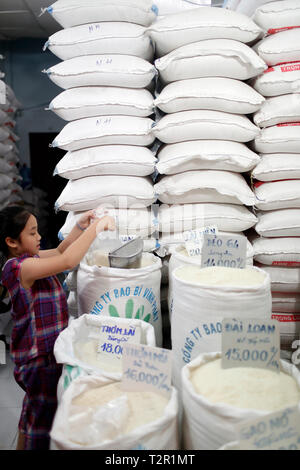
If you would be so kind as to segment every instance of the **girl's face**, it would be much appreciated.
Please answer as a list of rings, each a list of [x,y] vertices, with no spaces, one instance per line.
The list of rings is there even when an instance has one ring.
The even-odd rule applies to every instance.
[[[38,254],[40,249],[40,243],[41,237],[38,232],[37,219],[31,214],[22,232],[21,233],[18,241],[16,241],[18,254],[20,255],[26,253],[33,255]]]

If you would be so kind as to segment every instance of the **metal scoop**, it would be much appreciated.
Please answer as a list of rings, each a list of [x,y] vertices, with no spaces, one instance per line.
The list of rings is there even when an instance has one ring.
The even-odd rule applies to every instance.
[[[110,267],[115,268],[138,268],[141,266],[141,262],[143,249],[143,240],[139,237],[136,238],[125,243],[120,247],[108,253],[109,263]]]

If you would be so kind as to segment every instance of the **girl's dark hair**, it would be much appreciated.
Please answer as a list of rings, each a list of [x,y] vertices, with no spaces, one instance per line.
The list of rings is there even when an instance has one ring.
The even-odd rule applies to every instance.
[[[1,254],[6,258],[9,253],[8,247],[5,241],[6,237],[9,237],[13,239],[18,240],[20,235],[24,228],[31,214],[29,211],[20,206],[10,206],[0,211],[0,250]]]

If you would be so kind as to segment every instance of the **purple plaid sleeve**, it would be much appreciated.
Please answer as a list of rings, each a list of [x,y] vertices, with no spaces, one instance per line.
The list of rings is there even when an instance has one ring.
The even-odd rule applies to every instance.
[[[26,254],[18,258],[13,258],[8,260],[5,265],[2,272],[2,283],[8,289],[12,303],[12,315],[14,324],[11,339],[11,354],[16,364],[21,364],[36,357],[47,354],[53,351],[54,342],[61,331],[67,326],[68,318],[67,300],[63,289],[56,276],[50,276],[42,279],[36,280],[30,289],[24,289],[21,284],[20,279],[20,271],[22,262],[30,256]]]

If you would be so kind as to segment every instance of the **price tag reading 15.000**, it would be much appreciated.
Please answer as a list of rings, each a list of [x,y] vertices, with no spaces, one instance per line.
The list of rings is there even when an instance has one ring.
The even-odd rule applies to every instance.
[[[279,323],[274,320],[242,319],[224,319],[222,322],[222,368],[241,367],[249,367],[269,369],[280,373],[280,365],[279,361],[280,355],[280,340]]]

